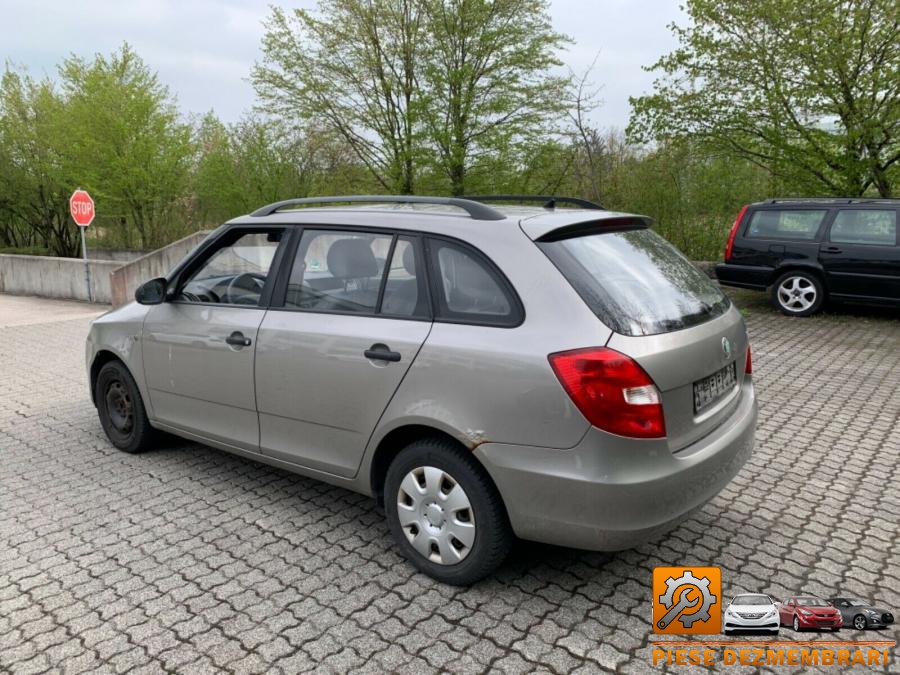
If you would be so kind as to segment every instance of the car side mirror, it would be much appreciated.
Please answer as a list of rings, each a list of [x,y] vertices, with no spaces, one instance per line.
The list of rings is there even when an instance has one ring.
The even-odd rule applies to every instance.
[[[135,299],[139,304],[146,305],[155,305],[163,303],[166,298],[167,280],[161,277],[147,281],[136,289],[135,294]]]

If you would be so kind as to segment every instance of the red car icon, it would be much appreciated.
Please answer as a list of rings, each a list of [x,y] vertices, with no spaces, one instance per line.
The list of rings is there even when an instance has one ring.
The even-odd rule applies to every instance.
[[[796,596],[786,599],[779,607],[780,621],[781,625],[791,625],[796,632],[805,629],[824,629],[829,628],[835,632],[843,626],[843,619],[841,613],[825,600],[811,596]]]

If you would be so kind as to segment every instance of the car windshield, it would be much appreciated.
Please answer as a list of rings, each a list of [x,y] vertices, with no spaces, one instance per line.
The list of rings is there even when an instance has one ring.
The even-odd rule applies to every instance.
[[[650,335],[670,332],[702,323],[722,314],[730,307],[730,301],[711,280],[670,244],[652,231],[642,230],[595,233],[538,244],[600,320],[618,333],[631,336]]]
[[[734,605],[769,605],[773,604],[771,600],[768,596],[760,595],[743,595],[735,597],[732,603]]]
[[[795,599],[798,606],[821,607],[826,607],[831,606],[823,600],[817,598],[811,597],[800,597]]]

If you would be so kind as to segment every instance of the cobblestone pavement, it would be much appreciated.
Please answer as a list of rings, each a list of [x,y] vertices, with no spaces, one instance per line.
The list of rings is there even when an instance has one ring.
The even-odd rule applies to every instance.
[[[900,611],[900,314],[857,309],[808,320],[791,320],[769,311],[757,296],[742,296],[754,348],[754,368],[761,408],[756,454],[730,487],[663,540],[617,555],[586,553],[522,543],[495,577],[467,590],[442,586],[415,572],[396,554],[381,516],[368,498],[186,442],[133,457],[116,451],[106,442],[87,394],[82,357],[88,319],[48,316],[44,323],[0,327],[0,672],[298,672],[316,668],[326,672],[532,671],[650,672],[650,572],[656,565],[698,564],[722,566],[726,596],[740,590],[774,593],[854,594]],[[864,636],[894,640],[896,630]],[[839,638],[862,638],[863,634],[844,629]]]

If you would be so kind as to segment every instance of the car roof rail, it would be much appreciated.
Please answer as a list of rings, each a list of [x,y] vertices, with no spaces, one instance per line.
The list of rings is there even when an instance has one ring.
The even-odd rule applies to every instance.
[[[479,202],[543,202],[543,208],[554,209],[557,204],[571,204],[582,208],[596,210],[606,210],[601,204],[587,200],[573,197],[555,196],[527,195],[466,195],[463,199]]]
[[[438,197],[399,195],[353,195],[351,196],[340,196],[318,197],[288,199],[269,204],[253,211],[249,216],[258,217],[272,215],[289,206],[305,206],[344,203],[381,203],[404,204],[424,204],[450,206],[459,208],[467,212],[472,219],[477,220],[490,221],[503,220],[507,217],[498,211],[480,203],[468,199],[448,197]]]
[[[786,203],[824,203],[845,204],[868,203],[895,202],[900,203],[900,198],[880,197],[855,197],[851,198],[829,197],[790,197],[786,198],[776,198],[767,200],[763,203],[771,204]]]

